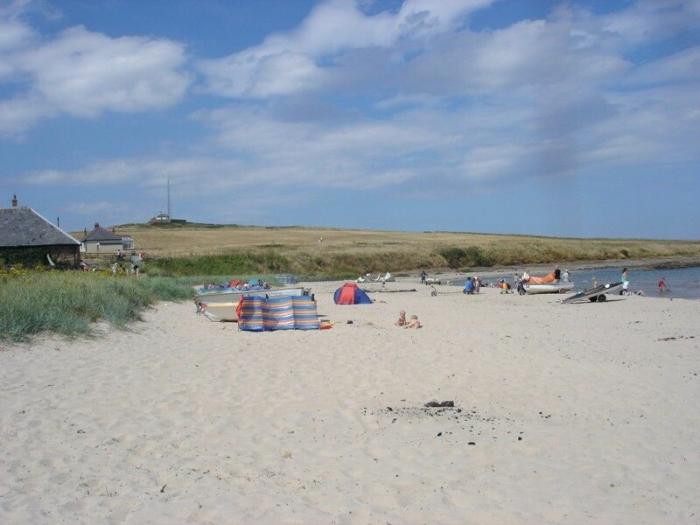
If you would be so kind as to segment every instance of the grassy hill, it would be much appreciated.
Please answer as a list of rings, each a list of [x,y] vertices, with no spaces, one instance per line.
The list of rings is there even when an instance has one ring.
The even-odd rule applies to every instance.
[[[369,272],[446,268],[459,269],[574,261],[641,259],[663,257],[700,257],[700,242],[633,239],[585,239],[445,232],[397,232],[373,230],[349,230],[325,228],[200,225],[147,226],[130,224],[117,227],[116,233],[133,237],[138,250],[147,252],[149,272],[175,275],[289,272],[316,277],[344,277]]]

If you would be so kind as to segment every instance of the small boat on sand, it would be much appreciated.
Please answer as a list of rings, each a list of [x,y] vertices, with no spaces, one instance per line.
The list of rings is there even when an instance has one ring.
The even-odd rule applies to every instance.
[[[358,283],[379,283],[383,284],[387,282],[394,282],[396,279],[389,271],[384,274],[379,273],[376,277],[369,273],[368,273],[363,276],[358,277],[355,282]]]
[[[574,282],[555,281],[554,282],[537,284],[523,283],[523,288],[527,294],[557,293],[562,293],[569,292],[574,289]]]
[[[561,272],[558,269],[543,276],[530,276],[526,273],[523,273],[521,293],[533,294],[552,293],[560,293],[572,291],[575,284],[565,279],[561,279]]]
[[[615,283],[608,283],[600,285],[590,289],[579,292],[563,300],[562,303],[567,304],[589,300],[591,302],[605,302],[607,299],[606,294],[619,294],[623,288],[623,282],[617,282]]]
[[[213,288],[211,289],[196,287],[194,301],[197,308],[197,312],[203,314],[209,319],[213,321],[237,321],[236,309],[241,297],[254,295],[271,297],[288,296],[295,296],[310,295],[311,289],[300,287],[260,289],[252,288],[247,289],[229,288]]]

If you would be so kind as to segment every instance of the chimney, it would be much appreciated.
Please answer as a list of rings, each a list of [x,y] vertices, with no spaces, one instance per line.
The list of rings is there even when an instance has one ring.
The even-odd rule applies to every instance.
[[[60,229],[60,217],[57,217],[57,225]]]
[[[18,206],[18,202],[16,194],[15,196],[14,194],[11,203],[13,208],[16,208]]]

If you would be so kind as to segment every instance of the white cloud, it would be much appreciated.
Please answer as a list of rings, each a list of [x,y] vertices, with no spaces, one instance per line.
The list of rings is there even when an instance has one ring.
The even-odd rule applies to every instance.
[[[95,117],[107,111],[132,112],[162,109],[177,103],[182,99],[191,81],[190,75],[184,71],[186,60],[185,50],[181,44],[167,40],[141,37],[126,37],[114,38],[79,27],[69,28],[50,40],[40,41],[30,27],[18,20],[16,11],[0,11],[0,82],[12,82],[20,93],[12,98],[0,100],[0,135],[10,136],[20,134],[33,125],[41,118],[64,114],[80,117]]]
[[[77,116],[94,116],[106,110],[129,112],[167,107],[179,101],[182,97],[188,84],[188,77],[177,69],[184,65],[185,55],[181,45],[168,41],[134,37],[111,38],[101,34],[90,32],[80,26],[65,31],[49,44],[22,54],[23,68],[34,78],[33,90],[41,95],[50,105],[58,110]]]
[[[408,91],[446,96],[476,96],[506,93],[516,96],[529,89],[536,89],[539,94],[543,88],[562,90],[597,87],[625,73],[631,67],[627,60],[601,43],[600,39],[591,36],[593,41],[582,43],[576,21],[569,12],[561,10],[547,20],[525,20],[496,31],[482,32],[463,31],[447,35],[406,65],[402,73],[402,87]]]
[[[217,133],[217,154],[205,156],[174,155],[160,158],[120,159],[96,163],[74,170],[45,170],[26,173],[20,177],[21,182],[34,185],[117,186],[128,184],[147,190],[162,187],[168,176],[174,183],[190,186],[189,195],[217,195],[224,191],[254,192],[263,185],[267,188],[297,188],[311,185],[316,188],[375,188],[399,185],[415,177],[419,166],[429,164],[422,156],[427,149],[439,147],[442,142],[449,144],[452,138],[425,130],[419,120],[350,122],[346,124],[281,121],[265,110],[230,109],[204,113],[198,118]]]
[[[79,202],[71,204],[71,211],[79,215],[84,215],[93,216],[105,213],[106,212],[114,212],[115,205],[113,202],[101,201],[96,202]]]
[[[700,80],[700,46],[695,46],[678,52],[671,55],[643,65],[637,68],[631,76],[625,79],[625,84],[630,85],[643,86],[675,83]]]
[[[403,96],[455,96],[493,94],[494,90],[540,89],[556,85],[579,86],[590,89],[618,81],[634,68],[627,54],[635,46],[689,32],[700,23],[698,3],[673,0],[666,2],[642,1],[610,14],[597,16],[573,4],[557,6],[547,19],[521,21],[496,31],[477,31],[466,29],[461,24],[469,13],[489,5],[489,0],[457,1],[405,0],[397,12],[384,11],[369,16],[353,1],[326,1],[316,7],[295,30],[268,36],[261,44],[216,60],[201,61],[200,66],[210,92],[226,97],[257,100],[300,94],[329,94],[338,93],[373,94],[383,90],[399,93]]]
[[[17,70],[17,62],[13,54],[27,46],[36,39],[36,34],[30,27],[17,18],[20,11],[20,4],[12,4],[7,7],[0,6],[0,82],[10,78]]]
[[[406,0],[396,15],[385,11],[374,15],[365,15],[355,2],[348,0],[332,0],[317,5],[297,30],[268,36],[262,44],[219,59],[202,61],[199,68],[207,78],[208,88],[212,93],[233,98],[262,98],[274,95],[285,95],[317,89],[327,84],[326,69],[318,64],[323,60],[333,61],[334,55],[351,50],[377,47],[389,48],[400,40],[431,37],[452,29],[457,21],[469,12],[490,4],[492,0],[444,0],[437,2],[422,0]]]
[[[0,51],[5,52],[9,50],[17,49],[22,47],[29,43],[35,36],[31,28],[17,20],[5,18],[2,17],[2,13],[0,11]]]
[[[26,183],[116,185],[127,183],[145,191],[159,191],[166,177],[189,189],[187,199],[254,193],[263,187],[271,191],[352,188],[402,192],[417,185],[451,191],[509,180],[608,170],[662,160],[672,162],[698,160],[696,137],[700,135],[700,100],[698,96],[698,52],[696,46],[641,64],[633,52],[641,14],[648,18],[661,9],[645,3],[603,17],[568,5],[556,9],[544,20],[523,20],[498,30],[479,31],[463,27],[464,16],[486,2],[432,2],[406,1],[398,11],[367,15],[354,2],[324,2],[295,30],[268,37],[262,44],[202,65],[213,92],[240,100],[228,107],[198,112],[193,118],[211,133],[193,148],[196,154],[177,152],[168,156],[98,162],[77,170],[29,172],[22,178]],[[76,28],[56,39],[58,60],[86,47],[81,41],[95,41],[118,56],[131,56],[135,49],[153,49],[152,67],[167,64],[167,71],[176,71],[180,54],[164,42],[130,38],[114,40]],[[37,54],[43,76],[37,75],[38,104],[35,119],[51,110],[89,114],[111,108],[154,104],[147,94],[141,99],[126,88],[123,97],[99,99],[81,109],[64,102],[65,91],[49,94],[49,86],[63,81],[47,64],[55,59],[51,53]],[[99,68],[97,57],[74,58],[80,69]],[[675,11],[685,12],[686,5],[673,1],[661,15],[676,19]],[[123,71],[146,75],[148,67],[126,61]],[[33,100],[14,101],[18,116],[29,110]],[[653,38],[664,38],[661,28]]]
[[[271,53],[259,53],[254,50],[219,60],[202,62],[200,69],[209,79],[209,89],[220,95],[234,97],[250,96],[263,98],[276,95],[283,95],[312,89],[323,80],[323,73],[307,55],[282,51]]]
[[[639,0],[626,9],[598,17],[596,21],[603,31],[619,39],[618,43],[624,47],[629,47],[665,39],[687,32],[696,32],[700,17],[700,10],[698,0]]]
[[[37,97],[31,97],[22,96],[7,100],[0,100],[0,137],[5,135],[10,136],[16,135],[33,125],[42,118],[53,115],[53,110],[45,104],[44,100]]]
[[[120,160],[115,161],[108,161],[98,162],[77,170],[71,171],[53,170],[44,170],[28,173],[23,176],[22,180],[30,184],[48,184],[105,185],[126,182],[139,174],[128,161]]]

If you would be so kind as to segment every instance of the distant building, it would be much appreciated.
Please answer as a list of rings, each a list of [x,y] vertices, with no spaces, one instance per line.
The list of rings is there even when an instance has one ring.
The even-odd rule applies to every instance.
[[[151,219],[150,218],[149,224],[153,225],[164,224],[170,224],[171,220],[168,214],[162,212]]]
[[[168,214],[164,213],[160,213],[154,217],[149,220],[148,224],[151,225],[179,224],[182,225],[187,224],[187,221],[184,219],[177,219],[171,218]]]
[[[85,253],[94,255],[101,254],[114,254],[121,250],[129,250],[133,249],[133,239],[130,237],[117,235],[114,231],[110,231],[100,226],[99,223],[95,223],[94,230],[85,233],[82,243]]]
[[[0,264],[54,264],[58,262],[66,262],[77,267],[80,261],[80,241],[58,227],[31,208],[18,206],[17,196],[13,196],[11,208],[0,208]]]

